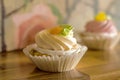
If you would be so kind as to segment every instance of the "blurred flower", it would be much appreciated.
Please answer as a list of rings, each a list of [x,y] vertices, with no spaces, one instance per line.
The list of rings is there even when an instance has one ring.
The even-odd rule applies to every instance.
[[[54,27],[57,23],[57,17],[53,14],[51,10],[48,6],[44,4],[39,4],[41,5],[37,5],[34,7],[32,12],[22,14],[18,14],[13,16],[13,20],[16,26],[16,36],[15,40],[17,48],[20,49],[24,47],[29,44],[34,43],[34,38],[35,34],[43,29],[51,27]]]

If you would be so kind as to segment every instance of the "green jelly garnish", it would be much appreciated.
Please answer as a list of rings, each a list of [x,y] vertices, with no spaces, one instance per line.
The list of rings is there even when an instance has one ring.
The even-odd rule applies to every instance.
[[[62,24],[59,26],[63,27],[63,28],[60,33],[62,36],[66,36],[69,35],[70,31],[74,28],[70,25],[66,24]]]

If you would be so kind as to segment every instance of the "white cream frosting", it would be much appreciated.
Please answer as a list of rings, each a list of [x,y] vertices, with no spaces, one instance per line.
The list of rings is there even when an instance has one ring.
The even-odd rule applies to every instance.
[[[50,33],[49,30],[44,30],[40,32],[35,36],[36,45],[37,43],[38,47],[45,49],[52,50],[63,50],[61,51],[76,49],[78,46],[76,39],[73,37],[73,33],[72,30],[68,36],[56,35]]]

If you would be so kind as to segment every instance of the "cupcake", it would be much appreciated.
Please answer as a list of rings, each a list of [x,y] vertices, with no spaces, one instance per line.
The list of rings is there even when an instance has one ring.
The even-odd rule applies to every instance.
[[[110,17],[108,16],[103,12],[102,12],[97,15],[96,16],[94,20],[88,22],[85,26],[85,31],[80,33],[80,37],[83,43],[84,44],[90,49],[105,50],[109,49],[113,49],[119,40],[120,37],[115,25],[114,24]]]
[[[25,54],[27,56],[33,61],[40,70],[52,72],[61,72],[68,71],[74,69],[84,54],[86,52],[87,48],[86,46],[83,46],[77,43],[76,39],[73,36],[73,27],[69,25],[65,24],[61,24],[63,25],[59,25],[55,27],[43,30],[36,34],[35,39],[35,43],[27,46],[27,47],[23,49],[23,51]]]

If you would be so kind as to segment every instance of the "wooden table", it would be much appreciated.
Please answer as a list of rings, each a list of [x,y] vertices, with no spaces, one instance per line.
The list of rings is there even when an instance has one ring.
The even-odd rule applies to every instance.
[[[118,46],[115,50],[107,51],[96,51],[88,50],[77,66],[76,69],[66,72],[60,73],[55,73],[45,72],[40,70],[24,55],[22,51],[16,51],[5,53],[4,52],[4,56],[2,52],[0,55],[0,80],[120,80],[120,49]]]

